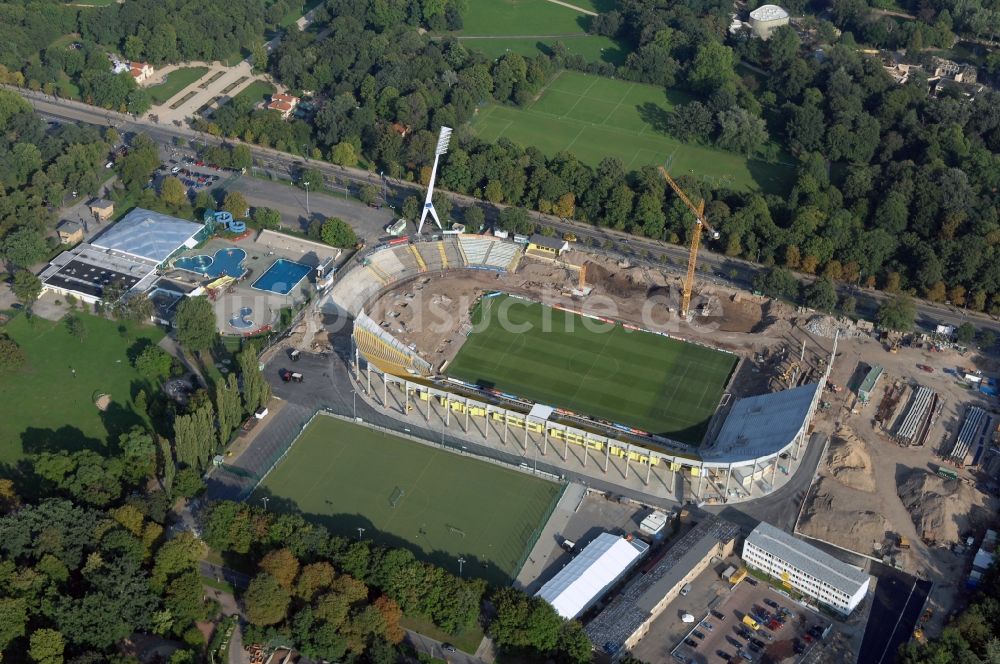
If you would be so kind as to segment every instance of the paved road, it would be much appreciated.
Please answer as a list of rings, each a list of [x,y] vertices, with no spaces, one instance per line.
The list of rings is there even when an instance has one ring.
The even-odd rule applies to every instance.
[[[226,141],[180,126],[159,124],[75,102],[51,97],[27,90],[15,89],[32,103],[38,112],[45,116],[107,126],[112,125],[125,132],[141,132],[162,145],[172,145],[176,137],[217,145]],[[615,253],[625,255],[639,261],[648,260],[657,265],[671,267],[679,273],[686,264],[686,248],[576,222],[562,220],[551,216],[533,212],[532,217],[540,223],[551,226],[559,232],[573,232],[580,241],[593,246],[607,245]],[[330,185],[355,187],[365,183],[379,184],[379,176],[357,169],[340,167],[323,162],[313,161],[271,149],[250,145],[257,164],[273,171],[293,176],[306,166],[321,170]],[[751,287],[754,277],[761,268],[749,262],[703,251],[700,261],[703,270],[713,278],[743,288]],[[931,329],[936,322],[957,325],[969,320],[978,326],[1000,332],[1000,320],[982,314],[966,312],[955,308],[921,301],[917,303],[917,319],[920,324]],[[853,293],[857,300],[857,312],[863,316],[872,318],[878,307],[888,296],[882,293],[841,284],[838,288],[841,294]],[[388,204],[399,206],[407,196],[421,194],[421,186],[393,179],[388,185]],[[452,199],[463,206],[474,204],[484,205],[488,220],[494,219],[500,209],[464,195],[451,194]],[[798,275],[805,281],[814,278],[807,275]]]

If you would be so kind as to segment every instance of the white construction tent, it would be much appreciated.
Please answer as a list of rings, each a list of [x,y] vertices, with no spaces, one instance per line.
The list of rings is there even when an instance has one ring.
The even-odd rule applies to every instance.
[[[536,595],[550,603],[563,618],[570,619],[576,618],[600,599],[648,550],[649,545],[640,540],[629,540],[610,533],[602,533],[585,547],[577,556],[542,587]]]

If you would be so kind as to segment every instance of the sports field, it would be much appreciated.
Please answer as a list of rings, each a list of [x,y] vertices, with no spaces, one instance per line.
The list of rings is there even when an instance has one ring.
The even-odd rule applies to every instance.
[[[559,485],[489,464],[322,415],[306,428],[285,459],[268,476],[254,498],[270,495],[269,509],[297,510],[343,536],[358,537],[357,527],[365,528],[363,536],[389,546],[405,546],[421,557],[458,573],[457,558],[465,558],[464,573],[507,585],[517,573],[517,567],[537,537],[562,489]]]
[[[792,163],[768,163],[706,146],[684,143],[663,132],[661,128],[673,107],[689,99],[683,93],[658,87],[564,70],[554,78],[535,101],[525,108],[496,104],[484,105],[471,122],[472,130],[483,140],[493,142],[504,136],[521,146],[535,146],[550,155],[567,150],[588,164],[597,165],[603,157],[614,156],[622,160],[628,170],[646,165],[667,165],[675,175],[691,175],[715,184],[745,190],[760,190],[779,193],[787,191],[795,172]]]
[[[530,400],[663,435],[692,444],[700,443],[737,361],[734,355],[647,332],[631,331],[619,325],[613,326],[538,304],[503,295],[481,300],[473,314],[474,329],[446,372],[456,378],[514,394]]]

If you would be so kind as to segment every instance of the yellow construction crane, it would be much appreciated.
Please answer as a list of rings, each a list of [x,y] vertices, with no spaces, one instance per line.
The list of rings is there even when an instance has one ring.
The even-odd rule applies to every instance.
[[[684,203],[695,215],[696,223],[692,233],[687,272],[683,284],[680,311],[681,317],[687,317],[693,288],[698,252],[700,245],[702,229],[707,229],[713,239],[718,239],[720,235],[709,224],[704,215],[704,200],[700,201],[698,205],[694,205],[685,193],[669,174],[664,167],[660,166],[659,171],[673,190]]]

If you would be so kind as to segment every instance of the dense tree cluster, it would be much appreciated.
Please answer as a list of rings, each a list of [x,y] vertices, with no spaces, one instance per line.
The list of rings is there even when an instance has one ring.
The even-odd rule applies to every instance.
[[[259,561],[259,573],[254,577],[245,595],[248,619],[259,628],[248,633],[248,637],[297,644],[305,654],[334,661],[343,659],[347,652],[358,656],[370,648],[397,643],[401,635],[398,624],[400,611],[429,618],[447,632],[471,628],[479,618],[480,602],[487,586],[480,580],[465,580],[444,572],[441,568],[416,560],[410,551],[403,549],[383,549],[368,542],[331,537],[325,528],[309,523],[296,513],[278,515],[239,503],[217,502],[205,520],[204,536],[207,543],[218,551],[248,554]]]
[[[967,608],[957,614],[943,630],[940,636],[923,644],[912,641],[901,647],[898,660],[899,664],[938,664],[994,662],[1000,658],[1000,572],[996,564],[984,576],[982,585]]]
[[[28,267],[47,258],[50,247],[44,239],[47,226],[55,221],[53,209],[75,190],[80,195],[97,192],[108,151],[108,145],[97,129],[69,124],[50,131],[25,100],[15,93],[0,90],[0,256],[10,267]],[[20,292],[37,294],[37,288],[31,287]]]

